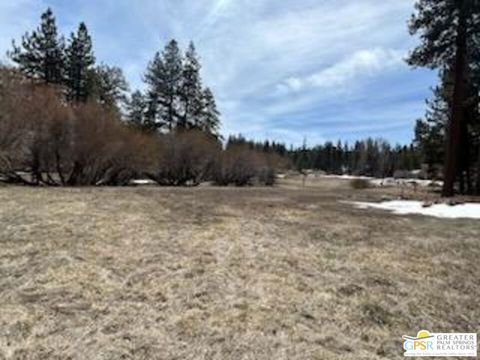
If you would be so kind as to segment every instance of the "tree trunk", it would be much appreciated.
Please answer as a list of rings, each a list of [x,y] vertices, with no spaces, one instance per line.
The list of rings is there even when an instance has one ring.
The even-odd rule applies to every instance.
[[[455,192],[454,187],[458,172],[459,148],[462,146],[461,141],[461,126],[463,119],[463,109],[465,94],[465,86],[464,82],[466,61],[467,42],[466,35],[466,20],[465,1],[462,1],[459,16],[459,20],[457,29],[456,50],[456,55],[454,69],[455,73],[454,88],[451,117],[448,126],[446,153],[446,159],[444,169],[444,184],[442,196],[447,197],[453,197]]]

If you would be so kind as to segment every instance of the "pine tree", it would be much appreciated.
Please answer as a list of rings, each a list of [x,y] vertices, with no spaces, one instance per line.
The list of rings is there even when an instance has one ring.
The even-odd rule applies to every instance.
[[[475,63],[472,58],[478,46],[480,30],[480,0],[418,0],[415,6],[416,12],[412,17],[410,24],[410,33],[415,34],[420,34],[421,44],[410,54],[409,63],[416,66],[424,66],[454,71],[454,88],[451,104],[451,114],[447,129],[447,147],[444,173],[445,177],[443,196],[454,196],[454,185],[459,173],[459,152],[462,145],[462,123],[464,119],[464,109],[466,98],[466,84],[469,64]]]
[[[151,127],[162,127],[164,124],[161,118],[162,113],[160,107],[160,103],[159,99],[162,94],[164,85],[163,86],[164,72],[165,72],[163,60],[160,53],[158,51],[152,60],[148,65],[146,72],[144,76],[144,82],[148,85],[147,93],[145,99],[146,105],[145,121],[149,123]]]
[[[184,128],[196,128],[200,127],[199,121],[203,108],[203,97],[200,73],[201,67],[193,42],[191,42],[186,52],[183,66],[182,77],[180,92],[181,109],[182,113],[181,118],[179,123],[179,127]]]
[[[171,40],[167,45],[163,51],[164,67],[164,77],[160,85],[161,95],[159,99],[164,112],[164,119],[170,131],[178,124],[180,115],[179,114],[179,98],[182,75],[183,64],[182,61],[182,56],[178,44],[175,40]]]
[[[200,125],[202,130],[211,134],[219,138],[220,117],[220,113],[217,108],[215,99],[213,94],[211,90],[207,87],[203,92],[202,100],[203,106],[201,117]]]
[[[179,99],[183,68],[183,63],[181,53],[179,49],[178,44],[175,40],[171,40],[167,45],[162,53],[157,53],[148,66],[144,79],[148,87],[147,93],[148,95],[148,117],[150,122],[154,123],[159,127],[166,126],[170,131],[174,129],[179,122],[180,114],[180,101]]]
[[[220,115],[212,91],[208,88],[202,88],[202,82],[200,73],[201,65],[194,44],[191,42],[183,58],[175,40],[171,40],[167,45],[162,53],[157,52],[147,68],[143,79],[147,86],[145,98],[145,123],[149,124],[149,127],[166,128],[171,131],[176,128],[185,130],[195,128],[219,137]]]
[[[92,46],[92,41],[87,28],[83,21],[79,26],[76,34],[72,33],[66,51],[66,75],[67,97],[68,100],[76,102],[85,102],[89,97],[89,78],[90,72],[95,63],[95,59]]]
[[[27,32],[22,38],[21,45],[17,46],[13,41],[13,50],[7,54],[17,64],[22,72],[29,77],[53,84],[62,84],[63,80],[64,54],[64,39],[58,36],[56,21],[52,11],[49,7],[46,12],[42,14],[40,26],[34,31],[31,34]]]

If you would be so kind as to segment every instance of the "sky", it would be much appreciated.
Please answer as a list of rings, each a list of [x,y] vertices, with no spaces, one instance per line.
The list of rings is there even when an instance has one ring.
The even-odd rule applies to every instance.
[[[49,6],[53,9],[61,32],[66,35],[75,30],[80,21],[85,21],[92,35],[97,61],[122,67],[132,90],[143,88],[142,76],[149,61],[173,37],[185,48],[192,39],[201,57],[203,81],[214,91],[222,117],[222,131],[224,135],[240,133],[249,138],[278,140],[288,145],[301,145],[305,138],[308,145],[340,140],[349,142],[369,136],[380,137],[395,143],[405,144],[412,140],[415,120],[425,114],[425,102],[437,80],[436,72],[424,69],[412,69],[404,61],[408,53],[419,41],[408,33],[407,23],[413,10],[414,0],[0,0],[0,60],[7,61],[5,54],[10,48],[12,39],[19,40],[24,32],[38,27],[41,13]]]

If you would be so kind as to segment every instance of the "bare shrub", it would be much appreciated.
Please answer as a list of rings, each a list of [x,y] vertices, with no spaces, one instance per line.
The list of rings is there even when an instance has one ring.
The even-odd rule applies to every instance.
[[[274,185],[276,178],[277,160],[274,155],[253,150],[244,145],[234,145],[227,148],[220,156],[215,170],[214,179],[215,184],[222,186],[234,185],[237,186],[245,186],[252,185],[256,182],[263,185]]]
[[[148,153],[152,146],[150,138],[146,135],[129,128],[118,119],[116,112],[95,104],[85,104],[74,109],[74,119],[67,165],[64,180],[69,185],[126,185],[148,166]]]
[[[126,185],[131,179],[149,169],[154,146],[153,137],[128,128],[119,118],[117,112],[93,103],[70,107],[62,101],[56,89],[26,81],[18,77],[12,72],[3,71],[0,78],[0,172],[6,180],[32,184],[81,186],[90,185]]]
[[[23,117],[14,116],[15,112],[14,110],[18,105],[19,101],[23,95],[20,85],[21,83],[19,75],[15,71],[1,66],[0,71],[0,169],[2,169],[6,166],[7,158],[13,148],[17,146],[21,138],[19,129],[23,128],[20,121]]]
[[[17,111],[20,101],[24,95],[23,87],[21,85],[21,78],[14,70],[3,67],[0,70],[0,172],[5,178],[16,167],[17,158],[18,153],[15,152],[22,147],[23,133],[26,126],[23,123],[24,118]]]
[[[259,172],[257,177],[258,181],[261,185],[271,186],[275,185],[277,179],[277,175],[278,171],[282,169],[284,170],[288,168],[289,164],[287,159],[275,153],[264,153],[260,155],[263,160],[263,164]]]
[[[276,177],[276,167],[279,159],[271,154],[255,151],[243,145],[234,145],[223,151],[221,149],[221,144],[213,137],[200,131],[191,130],[159,135],[159,153],[158,168],[156,172],[149,173],[148,177],[155,180],[158,184],[172,186],[197,185],[202,182],[212,180],[215,184],[223,186],[231,185],[242,186],[251,185],[257,182],[266,185],[274,185]]]
[[[199,131],[191,130],[189,131],[182,131],[169,134],[165,134],[159,135],[159,153],[158,168],[156,172],[150,173],[149,177],[161,185],[179,186],[186,185],[198,185],[200,182],[210,180],[221,146],[217,140],[211,136]]]
[[[2,69],[0,79],[0,170],[7,180],[34,184],[43,183],[43,174],[48,163],[44,161],[48,156],[50,145],[52,139],[49,135],[50,130],[57,122],[62,121],[69,116],[69,111],[58,99],[56,88],[39,85],[24,79],[13,70],[7,69]],[[26,171],[30,176],[24,176]]]
[[[259,172],[257,178],[259,183],[263,185],[269,186],[273,186],[275,184],[276,180],[276,172],[275,168],[268,166],[266,167],[262,167]]]
[[[370,182],[367,180],[358,178],[356,179],[352,179],[350,182],[350,184],[351,188],[359,190],[364,189],[366,189],[370,187]]]
[[[234,185],[239,186],[252,185],[258,168],[257,158],[255,152],[242,145],[234,145],[222,152],[219,158],[214,175],[214,180],[215,184],[223,186]]]

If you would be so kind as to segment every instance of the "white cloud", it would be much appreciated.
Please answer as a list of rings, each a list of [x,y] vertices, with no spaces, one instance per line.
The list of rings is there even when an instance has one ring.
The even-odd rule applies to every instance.
[[[397,66],[403,66],[403,52],[396,50],[388,50],[377,48],[375,49],[358,51],[338,62],[326,68],[305,77],[290,77],[278,84],[277,89],[279,95],[284,95],[293,92],[303,91],[314,88],[333,89],[337,91],[349,88],[356,79],[374,76],[379,73]]]

